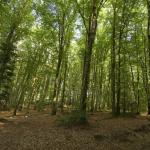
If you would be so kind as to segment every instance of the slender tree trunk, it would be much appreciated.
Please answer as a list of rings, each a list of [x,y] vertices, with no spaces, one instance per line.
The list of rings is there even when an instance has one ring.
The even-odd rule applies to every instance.
[[[25,74],[25,76],[20,84],[20,88],[18,88],[19,92],[17,94],[16,99],[17,99],[15,107],[13,113],[13,114],[15,117],[20,104],[23,103],[24,99],[23,101],[24,98],[24,95],[26,91],[26,87],[28,83],[29,75],[28,73],[26,76]]]
[[[116,61],[115,54],[115,50],[116,40],[115,42],[116,34],[116,9],[114,5],[113,8],[113,21],[112,32],[113,30],[112,37],[112,42],[111,57],[111,94],[112,108],[112,112],[114,115],[116,111],[115,109],[116,103],[115,92],[116,94],[115,87],[115,78],[116,80],[115,73],[115,69]]]
[[[147,32],[148,46],[149,60],[149,71],[148,76],[149,74],[149,80],[150,78],[150,0],[147,0],[147,5],[148,15],[148,19]],[[148,114],[150,114],[150,85],[148,82]]]
[[[121,22],[119,34],[118,49],[118,65],[117,80],[117,95],[116,110],[116,115],[120,115],[120,108],[121,92],[121,55],[122,43],[122,39],[124,31],[125,26],[127,22],[127,20],[125,20],[125,15],[126,5],[127,1],[125,0],[123,2],[122,14],[121,17]]]
[[[64,74],[63,87],[62,92],[61,105],[61,112],[63,112],[64,104],[65,95],[66,85],[67,72],[68,64],[67,65],[68,61],[66,60],[65,60],[65,69]],[[67,59],[67,58],[66,57],[66,59]]]
[[[135,102],[137,97],[136,94],[136,87],[134,81],[135,83],[134,76],[133,67],[132,66],[130,56],[129,57],[129,63],[131,72],[132,86],[134,96],[134,100]]]
[[[125,82],[124,80],[124,85],[123,98],[123,114],[127,113],[126,112],[126,93],[125,86]]]
[[[141,113],[140,112],[140,93],[138,92],[140,92],[139,88],[140,78],[138,66],[137,67],[137,114]]]
[[[56,72],[54,84],[53,98],[52,101],[52,109],[51,113],[52,115],[56,115],[57,110],[57,106],[56,102],[57,104],[57,99],[59,91],[58,92],[60,79],[60,70],[62,62],[64,47],[64,35],[65,31],[64,26],[64,22],[65,16],[63,16],[63,20],[61,24],[60,22],[59,29],[59,45],[58,60]]]
[[[116,115],[120,115],[120,98],[121,94],[120,96],[121,92],[121,45],[122,35],[122,31],[120,30],[119,42],[118,55],[118,69],[117,84],[117,95],[116,110]]]

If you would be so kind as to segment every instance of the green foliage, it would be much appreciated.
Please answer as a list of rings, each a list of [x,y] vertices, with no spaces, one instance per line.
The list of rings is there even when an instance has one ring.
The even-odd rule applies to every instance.
[[[10,1],[2,2],[1,7],[2,7],[2,11],[0,11],[1,16],[0,17],[1,22],[0,27],[0,75],[0,101],[4,101],[0,103],[2,103],[6,106],[8,104],[10,97],[12,89],[12,77],[14,77],[15,64],[17,59],[17,45],[20,39],[21,40],[28,33],[29,27],[32,23],[33,22],[33,18],[30,13],[31,13],[31,10],[32,0],[27,1],[23,0],[22,1],[18,1],[14,0],[16,1]]]
[[[57,121],[58,121],[58,125],[66,127],[70,127],[78,125],[83,125],[88,123],[87,116],[85,114],[78,111],[74,111],[76,112],[72,112],[63,116],[59,117]]]
[[[42,111],[43,111],[46,105],[47,104],[43,101],[37,101],[35,105],[37,111],[41,112]]]
[[[119,114],[113,114],[113,116],[111,117],[116,118],[135,118],[137,116],[135,115],[139,115],[137,113],[127,112],[126,113],[122,113],[118,115]]]
[[[30,0],[10,0],[0,2],[0,62],[0,105],[6,105],[6,102],[16,105],[22,104],[28,106],[38,99],[43,100],[36,104],[37,111],[41,111],[45,108],[45,104],[46,99],[53,100],[54,85],[57,67],[59,50],[61,54],[61,58],[58,87],[57,96],[58,103],[61,103],[62,97],[64,97],[63,103],[64,108],[71,109],[76,107],[80,107],[80,99],[82,74],[83,70],[86,46],[85,43],[87,39],[86,31],[89,27],[89,19],[91,12],[92,0],[76,0],[40,0],[36,1]],[[131,112],[130,102],[135,101],[139,104],[138,111],[142,112],[147,110],[147,102],[149,77],[147,77],[149,70],[149,57],[147,47],[148,43],[146,35],[147,33],[147,11],[146,2],[139,0],[135,1],[125,0],[108,0],[100,10],[98,18],[96,39],[93,47],[93,51],[90,68],[89,86],[87,104],[88,109],[92,108],[93,111],[104,110],[111,110],[111,86],[110,79],[112,78],[111,71],[111,54],[112,44],[113,26],[115,27],[115,63],[114,76],[116,84],[114,90],[117,95],[117,83],[120,83],[120,106],[121,112]],[[61,119],[64,124],[71,124],[85,120],[77,113],[71,113]],[[67,59],[67,65],[66,77],[64,76],[66,57]],[[113,25],[114,19],[113,10],[115,13],[115,24]],[[98,4],[100,0],[95,0]]]

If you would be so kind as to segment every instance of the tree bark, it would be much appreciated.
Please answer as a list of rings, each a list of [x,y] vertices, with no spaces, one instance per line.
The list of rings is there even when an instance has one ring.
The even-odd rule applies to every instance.
[[[62,98],[61,98],[61,112],[63,112],[64,110],[63,108],[64,108],[65,90],[66,90],[67,67],[68,68],[68,64],[67,63],[69,62],[67,60],[65,60],[64,80],[63,80]],[[67,59],[67,58],[66,58]]]
[[[116,108],[115,109],[116,103],[116,101],[115,94],[116,96],[115,92],[116,94],[115,87],[115,78],[116,80],[115,74],[115,70],[116,66],[115,68],[116,63],[116,59],[115,55],[116,51],[115,53],[116,40],[115,42],[116,34],[116,9],[114,5],[113,7],[113,19],[112,34],[112,42],[111,57],[111,93],[112,109],[112,113],[115,114]]]
[[[89,84],[90,70],[91,59],[93,46],[95,38],[97,26],[97,19],[99,11],[98,12],[97,0],[93,0],[92,9],[91,14],[89,18],[89,26],[87,34],[87,38],[86,49],[84,59],[83,73],[82,77],[82,81],[81,96],[81,112],[86,113],[87,96],[88,86]]]
[[[150,78],[150,0],[147,0],[147,7],[148,15],[148,19],[147,32],[147,38],[148,46],[149,60],[149,80]],[[148,83],[148,114],[150,114],[150,83]]]
[[[65,35],[64,23],[65,15],[63,15],[62,23],[60,23],[59,28],[59,45],[58,56],[58,60],[56,72],[55,76],[54,87],[53,95],[52,104],[52,109],[51,113],[52,115],[56,115],[57,110],[57,106],[56,102],[57,104],[57,99],[59,91],[58,92],[59,86],[60,70],[62,62],[64,47],[64,33]]]

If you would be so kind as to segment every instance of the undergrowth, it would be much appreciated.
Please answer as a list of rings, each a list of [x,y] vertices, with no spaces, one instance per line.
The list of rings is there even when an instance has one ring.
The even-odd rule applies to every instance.
[[[63,116],[60,116],[57,120],[59,126],[70,127],[78,125],[84,125],[88,123],[87,116],[87,115],[78,111],[74,112],[72,112]]]

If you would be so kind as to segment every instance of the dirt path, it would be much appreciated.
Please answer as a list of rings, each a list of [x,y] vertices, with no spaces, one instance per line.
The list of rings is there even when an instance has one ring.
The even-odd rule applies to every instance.
[[[99,113],[92,115],[90,115],[89,120],[89,126],[83,127],[82,126],[78,127],[69,128],[59,127],[56,124],[56,117],[52,117],[47,113],[32,113],[32,115],[26,116],[22,115],[22,114],[16,117],[9,117],[9,114],[0,114],[0,150],[150,150],[150,121],[148,121],[146,117],[128,118],[112,118],[110,114],[106,113]]]

